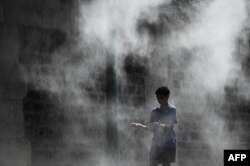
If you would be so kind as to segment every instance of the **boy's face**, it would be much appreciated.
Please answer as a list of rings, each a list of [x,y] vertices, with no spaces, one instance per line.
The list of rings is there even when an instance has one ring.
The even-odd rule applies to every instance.
[[[159,103],[159,104],[163,105],[168,104],[168,97],[166,96],[158,95],[156,96]]]

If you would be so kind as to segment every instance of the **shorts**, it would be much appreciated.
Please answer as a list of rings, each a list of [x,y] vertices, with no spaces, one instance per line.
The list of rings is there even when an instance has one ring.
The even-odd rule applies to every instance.
[[[160,147],[152,146],[149,153],[149,159],[151,160],[158,161],[158,163],[167,162],[172,163],[170,162],[175,162],[176,152],[176,148],[166,147]]]

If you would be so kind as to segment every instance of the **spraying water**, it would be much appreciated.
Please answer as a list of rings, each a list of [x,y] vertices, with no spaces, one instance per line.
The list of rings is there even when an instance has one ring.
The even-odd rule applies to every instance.
[[[155,1],[96,1],[82,8],[83,21],[82,26],[83,37],[88,38],[88,44],[97,48],[95,43],[98,42],[105,48],[111,51],[116,57],[120,58],[125,54],[131,51],[137,54],[150,57],[152,65],[150,69],[152,75],[158,75],[164,78],[164,82],[174,86],[173,80],[177,75],[170,76],[168,67],[163,63],[168,63],[170,58],[173,64],[171,70],[178,70],[185,74],[182,78],[183,88],[180,84],[180,96],[176,96],[176,101],[184,95],[193,96],[200,101],[193,110],[195,114],[198,113],[205,117],[203,120],[206,127],[201,129],[202,131],[213,130],[213,134],[208,134],[204,133],[203,138],[211,147],[214,157],[217,153],[221,158],[221,152],[222,148],[231,147],[232,141],[229,139],[222,144],[221,143],[222,138],[230,136],[223,130],[225,126],[224,121],[214,113],[214,107],[207,104],[207,96],[211,95],[219,101],[223,103],[224,87],[240,70],[239,64],[234,60],[237,38],[242,30],[247,16],[246,9],[246,4],[244,0],[239,1],[233,0],[216,0],[209,2],[194,2],[190,4],[195,9],[195,12],[189,12],[186,16],[192,16],[189,23],[183,24],[179,22],[165,22],[160,19],[161,15],[167,15],[171,2]],[[154,41],[149,34],[139,35],[137,29],[139,18],[145,18],[150,23],[167,24],[168,31],[163,30],[162,36]],[[186,11],[189,7],[179,5],[181,11]],[[187,85],[189,85],[189,91],[185,91]],[[178,108],[183,112],[186,108]],[[184,24],[184,27],[179,28],[177,27]],[[119,69],[120,59],[117,63]],[[157,54],[152,54],[153,49]],[[153,103],[150,97],[149,103]],[[183,21],[181,17],[177,19]],[[203,91],[197,91],[198,88]],[[212,123],[209,119],[213,119]],[[178,10],[173,11],[178,13]]]
[[[208,144],[213,156],[220,156],[214,159],[215,164],[220,165],[221,153],[224,148],[232,147],[230,135],[225,128],[225,120],[214,113],[225,101],[224,96],[224,86],[241,72],[240,63],[235,61],[236,41],[244,26],[247,16],[245,0],[214,0],[209,2],[199,1],[174,1],[156,0],[152,1],[146,0],[97,0],[88,2],[82,2],[80,9],[79,25],[80,37],[79,45],[74,54],[62,51],[55,54],[53,64],[53,72],[42,75],[37,74],[41,69],[36,66],[32,78],[40,80],[37,87],[57,93],[64,97],[63,102],[78,106],[95,105],[87,91],[93,87],[100,86],[98,73],[102,73],[106,66],[106,55],[110,54],[114,58],[115,78],[125,78],[123,70],[124,59],[129,54],[145,57],[149,59],[149,76],[146,85],[146,108],[150,109],[157,104],[153,97],[153,91],[158,85],[168,84],[173,91],[172,101],[176,104],[180,115],[186,112],[200,115],[201,119],[201,127],[198,132],[202,133],[201,139]],[[120,126],[118,121],[120,135],[127,135],[133,142],[137,141],[127,127]],[[99,164],[104,166],[108,163],[102,153],[95,153]],[[182,100],[194,100],[192,111],[186,109],[187,105],[181,106]],[[131,112],[118,114],[119,120],[126,119],[132,119]],[[85,138],[80,131],[80,124],[75,123],[74,127],[77,137]],[[94,146],[95,142],[87,137],[83,142]],[[150,142],[148,136],[142,141],[143,146],[148,146]],[[140,32],[140,25],[142,19],[146,24],[142,25],[147,30]],[[125,164],[131,165],[135,164],[136,156]],[[103,125],[103,119],[89,128]],[[121,149],[126,153],[134,153],[133,149]],[[134,106],[126,105],[117,105],[122,109]],[[242,80],[246,87],[250,85]],[[72,140],[66,136],[65,141]],[[230,138],[222,143],[225,137]],[[135,108],[140,112],[146,111]],[[215,104],[218,108],[214,108]]]

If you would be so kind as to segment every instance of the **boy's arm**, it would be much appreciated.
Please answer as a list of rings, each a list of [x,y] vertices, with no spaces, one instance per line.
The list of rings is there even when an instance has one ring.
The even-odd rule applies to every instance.
[[[131,123],[132,126],[137,127],[143,128],[146,129],[149,127],[140,123]]]
[[[152,130],[152,131],[159,127],[165,129],[169,129],[173,127],[173,124],[165,124],[157,122],[152,122],[154,123],[148,123],[148,125],[144,125],[140,123],[131,123],[132,126],[140,128]]]
[[[169,129],[173,128],[173,125],[175,124],[166,124],[159,122],[153,122],[152,124],[151,122],[149,126],[151,126],[151,128],[155,129],[156,128]]]
[[[132,126],[145,129],[153,131],[157,128],[155,127],[157,127],[155,123],[147,123],[147,125],[144,125],[140,123],[131,123]]]
[[[157,125],[161,128],[165,129],[169,129],[173,128],[174,124],[168,124],[160,123]]]
[[[139,127],[143,127],[143,128],[147,127],[147,126],[140,123],[131,123],[132,126]]]

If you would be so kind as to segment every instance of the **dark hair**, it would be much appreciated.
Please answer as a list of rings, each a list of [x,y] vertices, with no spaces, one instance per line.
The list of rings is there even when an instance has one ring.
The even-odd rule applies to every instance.
[[[169,97],[170,95],[170,91],[168,87],[164,86],[160,87],[155,91],[155,93],[157,96]]]

